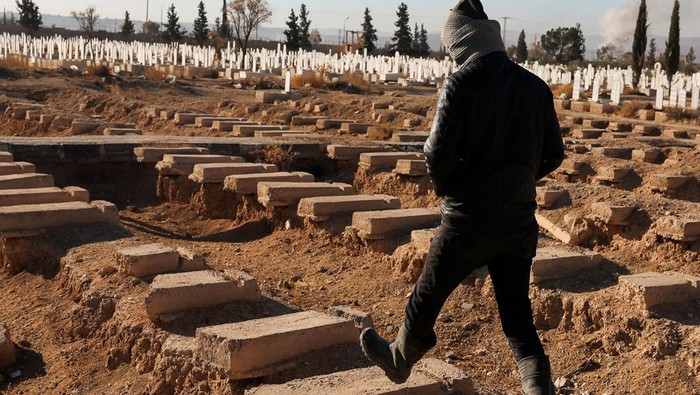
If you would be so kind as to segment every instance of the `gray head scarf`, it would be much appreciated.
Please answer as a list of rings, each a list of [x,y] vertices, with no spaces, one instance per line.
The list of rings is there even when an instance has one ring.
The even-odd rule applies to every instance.
[[[489,20],[483,9],[479,0],[461,0],[455,8],[450,10],[443,26],[441,37],[443,43],[452,57],[461,68],[484,56],[496,52],[505,52],[505,46],[502,40],[500,24],[494,20]]]

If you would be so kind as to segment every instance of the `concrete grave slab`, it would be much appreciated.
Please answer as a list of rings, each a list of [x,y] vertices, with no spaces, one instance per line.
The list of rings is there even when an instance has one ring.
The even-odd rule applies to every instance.
[[[404,209],[377,211],[357,212],[353,214],[352,226],[358,230],[360,237],[367,239],[383,239],[393,234],[406,233],[419,229],[433,227],[440,223],[441,217],[439,209],[414,208],[416,209]]]
[[[138,162],[145,163],[154,163],[163,160],[164,155],[169,154],[208,154],[210,149],[197,147],[137,147],[133,149]]]
[[[403,159],[397,161],[396,168],[394,171],[397,174],[406,176],[419,177],[425,176],[428,174],[427,169],[427,165],[425,160],[409,160]]]
[[[534,259],[531,273],[533,283],[538,283],[546,280],[562,278],[579,271],[595,267],[602,262],[603,258],[600,254],[590,252],[582,253],[559,247],[547,247],[538,249],[537,255]]]
[[[297,214],[301,217],[309,218],[314,221],[323,221],[327,220],[335,214],[350,213],[361,211],[372,211],[398,209],[402,206],[399,198],[386,195],[351,195],[347,196],[329,196],[308,198],[300,199]]]
[[[434,395],[452,394],[476,395],[471,379],[458,368],[436,359],[424,359],[417,364],[407,382],[399,385],[393,383],[387,379],[383,371],[377,367],[361,368],[324,375],[295,380],[284,384],[266,384],[248,391],[245,395],[294,395],[302,393],[309,395],[324,395],[328,394],[343,395]]]
[[[265,181],[258,184],[258,200],[264,207],[281,207],[294,205],[301,199],[305,198],[325,196],[332,196],[355,195],[355,190],[351,185],[340,183],[334,183],[310,182],[312,183],[269,182]]]
[[[72,225],[96,223],[113,223],[118,222],[118,215],[116,219],[110,213],[102,212],[97,206],[81,202],[67,202],[65,203],[56,203],[21,205],[4,207],[0,207],[0,231],[4,232],[11,231],[29,231]]]
[[[148,294],[145,299],[145,306],[148,316],[153,320],[157,320],[163,317],[171,316],[175,313],[195,308],[211,307],[222,304],[239,301],[257,301],[261,300],[261,294],[256,280],[244,272],[229,270],[223,273],[207,270],[184,273],[164,274],[156,276],[150,285]]]
[[[693,241],[700,240],[700,220],[675,216],[666,216],[658,219],[654,225],[654,230],[657,235],[671,240],[688,242]]]
[[[360,156],[360,166],[370,171],[376,171],[384,169],[391,169],[395,168],[399,160],[421,160],[425,161],[425,156],[421,153],[399,152],[375,152],[373,153],[362,153]]]
[[[272,173],[247,174],[227,176],[224,182],[224,189],[230,191],[240,194],[256,194],[258,189],[258,184],[262,182],[291,182],[310,183],[314,182],[314,176],[308,173],[300,172],[289,173],[287,172],[274,172]]]
[[[196,354],[204,361],[225,370],[231,379],[241,379],[265,376],[278,370],[281,364],[305,353],[340,344],[353,343],[357,341],[359,333],[352,320],[329,316],[321,313],[308,311],[267,318],[196,329],[197,347]]]
[[[159,243],[156,243],[120,249],[116,254],[116,260],[121,272],[137,277],[143,277],[160,274],[177,272],[179,267],[179,262],[180,256],[178,252],[169,247]]]
[[[380,152],[385,152],[391,149],[381,146],[358,146],[336,145],[328,145],[327,150],[329,158],[336,160],[359,160],[361,154],[365,153]]]
[[[54,179],[52,175],[36,173],[27,173],[25,174],[19,174],[0,176],[0,190],[13,189],[43,188],[52,187],[54,186]]]
[[[692,282],[688,279],[681,276],[665,274],[653,272],[621,276],[620,275],[618,287],[623,297],[633,302],[643,309],[648,310],[659,305],[679,303],[683,303],[700,298],[700,289],[694,287]]]
[[[208,163],[206,164],[196,164],[193,169],[192,173],[189,177],[189,179],[198,183],[223,183],[228,176],[245,174],[272,173],[278,172],[277,166],[273,164],[238,163]]]

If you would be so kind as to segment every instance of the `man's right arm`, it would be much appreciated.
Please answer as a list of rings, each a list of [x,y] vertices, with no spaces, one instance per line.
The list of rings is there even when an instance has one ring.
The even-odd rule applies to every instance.
[[[436,194],[442,198],[448,191],[449,180],[455,175],[460,165],[459,148],[459,143],[461,131],[459,125],[459,117],[456,113],[454,100],[454,82],[448,78],[443,85],[437,105],[437,110],[430,135],[425,144],[424,150],[428,172],[434,184]]]
[[[547,110],[543,140],[542,159],[536,176],[536,180],[540,180],[558,168],[564,160],[564,146],[561,131],[556,112],[554,108],[552,93],[547,88],[546,106]]]

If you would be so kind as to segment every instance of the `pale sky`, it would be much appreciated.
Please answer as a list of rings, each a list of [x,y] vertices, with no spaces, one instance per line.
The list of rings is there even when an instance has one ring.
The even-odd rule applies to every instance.
[[[524,28],[527,33],[540,35],[554,27],[571,26],[580,21],[585,34],[614,34],[609,31],[617,27],[615,22],[633,29],[639,0],[497,0],[482,0],[487,14],[493,19],[499,19],[506,16],[512,18],[508,22],[508,31],[519,31]],[[328,28],[341,29],[346,17],[350,17],[346,24],[347,30],[360,29],[364,8],[369,6],[376,26],[380,31],[393,32],[399,0],[348,1],[318,0],[268,0],[274,13],[270,27],[283,27],[291,8],[298,9],[303,1],[309,10],[313,28],[324,29]],[[124,11],[129,10],[133,20],[146,20],[146,0],[97,1],[93,0],[34,0],[43,14],[69,15],[71,10],[80,10],[93,3],[102,17],[123,19]],[[430,32],[439,32],[446,12],[456,4],[458,0],[403,0],[408,6],[412,24],[423,23]],[[161,8],[164,16],[170,4],[174,4],[182,22],[191,23],[196,16],[197,0],[150,0],[150,20],[160,21]],[[700,37],[700,0],[681,0],[681,35],[685,37]],[[651,34],[667,35],[672,5],[672,0],[648,0],[651,23]],[[218,16],[223,0],[204,0],[210,23]],[[0,0],[0,5],[9,11],[16,9],[15,0]],[[626,37],[627,32],[616,33]],[[608,17],[604,19],[607,11]]]

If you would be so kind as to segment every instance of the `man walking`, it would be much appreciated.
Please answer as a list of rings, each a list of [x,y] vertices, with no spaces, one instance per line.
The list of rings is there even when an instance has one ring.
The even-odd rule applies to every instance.
[[[461,0],[448,15],[442,31],[442,41],[459,67],[444,83],[437,105],[437,111],[431,133],[424,149],[436,193],[442,198],[442,223],[432,243],[425,266],[407,305],[404,323],[393,344],[383,340],[372,327],[363,331],[360,341],[363,351],[372,362],[381,367],[392,381],[403,384],[408,378],[412,368],[437,342],[434,326],[441,309],[452,291],[477,268],[487,266],[492,280],[503,329],[516,360],[525,394],[553,394],[550,365],[533,323],[531,305],[528,294],[531,265],[536,252],[538,227],[535,217],[535,183],[557,168],[563,160],[564,149],[551,91],[543,81],[508,59],[497,22],[488,19],[479,0]]]

